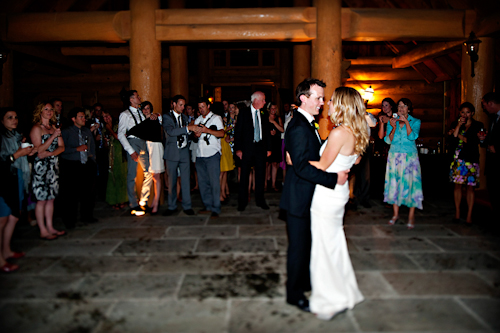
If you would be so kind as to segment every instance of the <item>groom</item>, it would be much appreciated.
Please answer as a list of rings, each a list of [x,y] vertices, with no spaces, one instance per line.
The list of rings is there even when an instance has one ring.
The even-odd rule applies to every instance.
[[[321,139],[315,125],[314,116],[319,114],[321,107],[324,103],[324,91],[325,83],[317,79],[310,79],[303,80],[296,88],[296,97],[298,109],[294,114],[285,132],[285,148],[289,153],[292,164],[287,166],[287,173],[280,204],[280,208],[286,211],[288,240],[287,269],[287,281],[286,285],[287,297],[287,303],[297,306],[302,310],[309,312],[309,303],[303,292],[311,290],[309,269],[311,245],[310,216],[310,207],[316,183],[333,189],[336,184],[343,185],[347,180],[347,171],[337,173],[328,173],[318,169],[309,164],[309,161],[316,161],[320,159],[319,151],[321,147]]]

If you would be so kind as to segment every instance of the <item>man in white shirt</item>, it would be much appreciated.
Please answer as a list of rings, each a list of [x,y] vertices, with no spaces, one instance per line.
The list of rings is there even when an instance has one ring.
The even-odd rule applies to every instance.
[[[152,175],[149,171],[149,155],[147,149],[146,141],[137,136],[137,131],[130,131],[133,129],[137,130],[139,124],[147,119],[139,108],[141,100],[136,90],[131,90],[127,92],[129,99],[129,105],[128,109],[122,112],[119,117],[118,133],[117,134],[119,140],[127,154],[128,169],[127,176],[127,191],[132,214],[137,216],[144,215],[144,209],[140,206],[146,206],[148,200],[153,179]],[[144,178],[141,193],[140,203],[138,202],[135,185],[136,183],[137,163],[140,163],[144,173]]]
[[[224,126],[221,117],[215,114],[210,111],[210,102],[205,98],[201,98],[198,105],[201,116],[196,119],[194,124],[200,127],[200,132],[195,135],[198,137],[198,144],[196,154],[196,167],[200,192],[203,204],[206,208],[198,213],[202,214],[211,212],[211,218],[218,218],[221,209],[220,196],[220,169],[221,147],[220,140],[224,135]]]

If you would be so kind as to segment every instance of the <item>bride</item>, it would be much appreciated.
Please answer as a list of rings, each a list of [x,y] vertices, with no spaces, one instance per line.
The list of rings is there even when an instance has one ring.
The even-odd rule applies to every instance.
[[[337,185],[333,190],[320,185],[316,185],[311,207],[311,227],[312,241],[310,267],[312,293],[309,301],[311,310],[320,319],[329,320],[338,313],[352,308],[364,299],[359,289],[349,256],[343,226],[343,218],[346,204],[349,198],[349,186],[347,181],[343,186]],[[368,127],[365,118],[366,110],[361,96],[355,89],[347,87],[338,87],[329,102],[331,122],[339,125],[330,132],[328,139],[323,145],[320,151],[321,157],[320,161],[311,161],[311,165],[328,172],[336,172],[349,169],[360,161],[361,155],[365,150],[369,141]]]

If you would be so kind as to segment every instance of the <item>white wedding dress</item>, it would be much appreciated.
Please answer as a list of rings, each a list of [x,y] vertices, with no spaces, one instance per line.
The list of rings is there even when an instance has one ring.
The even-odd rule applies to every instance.
[[[312,293],[309,301],[311,312],[315,313],[321,319],[330,319],[337,313],[347,309],[351,309],[358,303],[365,300],[359,289],[349,255],[343,227],[343,221],[345,206],[349,199],[349,186],[347,181],[344,185],[337,185],[333,190],[320,185],[316,185],[311,206],[311,227],[312,241],[310,267]],[[347,156],[339,154],[326,171],[332,173],[350,169],[357,159],[358,155]],[[321,148],[320,155],[325,150],[326,141]]]

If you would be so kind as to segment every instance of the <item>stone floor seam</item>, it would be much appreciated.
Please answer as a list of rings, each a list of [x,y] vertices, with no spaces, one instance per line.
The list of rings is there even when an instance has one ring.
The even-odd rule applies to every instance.
[[[196,253],[196,252],[198,249],[199,244],[200,240],[199,238],[197,239],[196,239],[192,249],[192,253]]]
[[[490,327],[481,317],[476,314],[474,310],[468,307],[465,303],[461,301],[459,297],[453,297],[454,301],[458,303],[463,309],[477,321],[486,329],[490,332],[494,332],[495,330]]]
[[[419,268],[419,271],[424,272],[427,270],[425,269],[413,258],[412,257],[410,254],[411,253],[404,253],[405,256]]]
[[[349,310],[348,309],[347,314],[348,317],[355,329],[355,332],[363,332],[357,320],[353,311]]]
[[[232,300],[228,298],[226,303],[226,307],[225,324],[225,331],[222,332],[226,333],[229,333],[231,329],[231,316],[232,304]]]
[[[176,287],[173,293],[173,296],[174,300],[179,301],[179,297],[178,296],[185,278],[186,274],[181,274],[181,275],[178,282]]]
[[[108,252],[109,255],[113,255],[113,253],[117,248],[118,250],[118,248],[124,241],[125,240],[121,240],[115,247]]]

